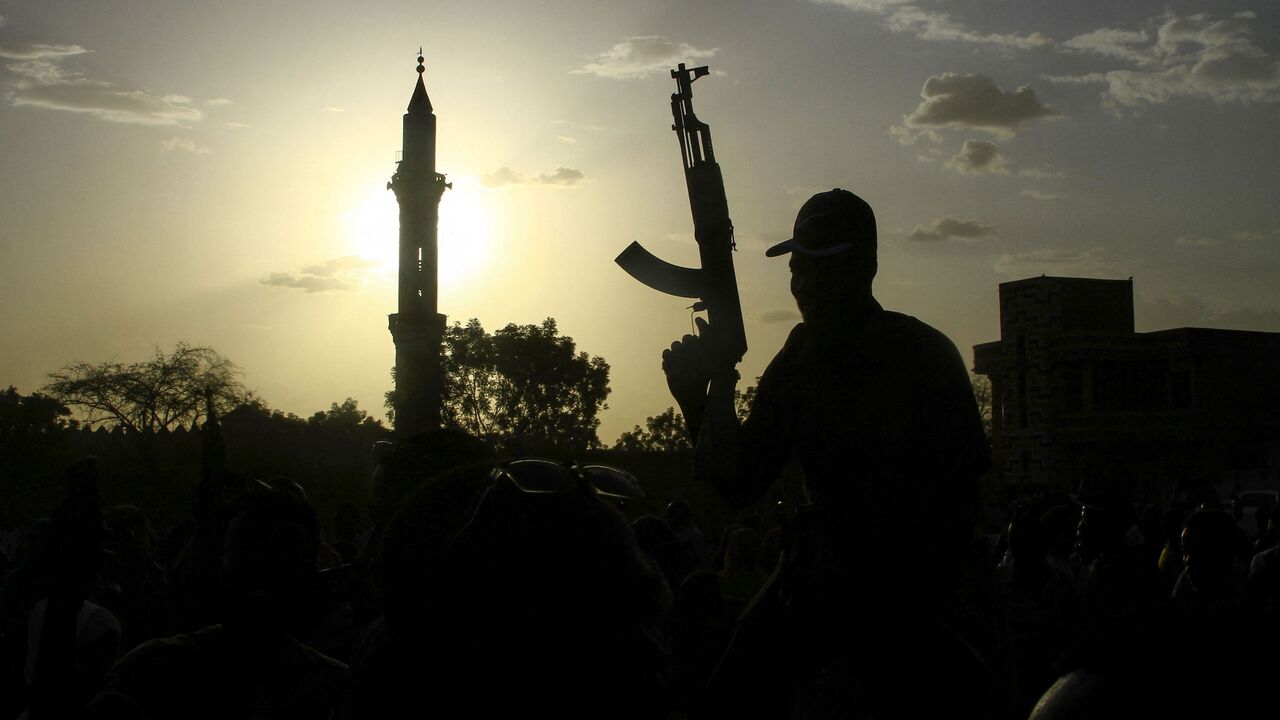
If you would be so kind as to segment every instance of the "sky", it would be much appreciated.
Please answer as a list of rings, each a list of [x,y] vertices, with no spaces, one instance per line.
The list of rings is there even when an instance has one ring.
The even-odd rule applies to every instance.
[[[612,391],[599,434],[606,443],[672,404],[660,368],[660,351],[691,328],[688,302],[651,291],[620,271],[612,259],[633,240],[669,262],[693,266],[698,260],[668,103],[675,63],[708,64],[713,72],[694,86],[697,115],[711,125],[739,246],[735,261],[750,348],[739,370],[747,384],[760,374],[799,317],[788,292],[786,258],[764,258],[765,247],[789,236],[796,209],[812,193],[840,186],[862,195],[878,214],[880,262],[874,293],[885,307],[915,316],[948,334],[971,364],[973,345],[999,339],[998,283],[1038,275],[1133,278],[1138,331],[1193,326],[1280,332],[1280,7],[1273,2],[1114,2],[1042,0],[614,0],[419,2],[108,0],[0,0],[0,383],[30,393],[70,361],[140,360],[179,341],[213,347],[243,368],[245,382],[273,407],[305,416],[350,396],[378,416],[395,356],[385,317],[395,310],[396,204],[388,190],[420,45],[438,125],[437,166],[454,183],[441,204],[441,310],[454,322],[478,317],[487,329],[553,317],[581,349],[610,362]]]

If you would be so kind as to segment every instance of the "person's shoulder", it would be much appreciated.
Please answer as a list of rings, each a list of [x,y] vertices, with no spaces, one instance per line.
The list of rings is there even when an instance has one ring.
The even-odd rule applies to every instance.
[[[1258,573],[1269,572],[1276,572],[1280,567],[1280,544],[1257,553],[1251,558],[1249,569],[1249,576],[1252,577]]]
[[[153,639],[143,642],[120,658],[110,673],[116,677],[125,677],[140,675],[150,676],[155,675],[171,676],[182,672],[191,665],[203,660],[214,646],[221,644],[221,626],[212,626],[191,633]]]
[[[881,326],[885,331],[906,337],[924,344],[930,344],[947,348],[954,348],[954,343],[942,332],[913,316],[898,312],[885,310],[881,317]]]
[[[793,366],[798,363],[809,343],[810,332],[808,326],[802,322],[795,325],[790,332],[786,340],[768,364],[765,370],[765,375],[772,376],[789,366]]]
[[[802,354],[810,342],[811,334],[809,326],[803,322],[795,324],[783,345],[774,358],[775,362],[793,360]]]
[[[206,628],[195,632],[148,640],[140,644],[121,658],[121,662],[134,661],[159,657],[160,658],[182,656],[198,652],[200,647],[208,643],[214,628]]]
[[[99,692],[90,705],[89,716],[95,718],[122,718],[172,716],[171,711],[178,707],[182,698],[191,695],[199,681],[222,665],[208,660],[203,646],[220,634],[215,626],[192,633],[148,640],[121,657],[103,678]]]
[[[808,324],[801,322],[795,325],[789,333],[780,353],[785,352],[789,349],[792,349],[800,347],[807,343],[810,335],[810,330]]]
[[[957,347],[949,337],[939,330],[913,316],[893,311],[883,311],[881,327],[884,334],[893,338],[898,345],[911,350],[912,355],[922,360],[931,359],[944,364],[963,363]]]
[[[324,653],[304,643],[297,643],[301,655],[314,670],[316,675],[324,677],[341,678],[348,672],[347,664]]]

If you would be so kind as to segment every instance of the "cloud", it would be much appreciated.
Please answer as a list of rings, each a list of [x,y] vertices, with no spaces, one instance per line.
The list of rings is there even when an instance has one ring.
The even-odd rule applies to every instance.
[[[149,125],[174,125],[202,120],[203,112],[191,106],[191,98],[177,95],[158,96],[142,91],[122,91],[113,89],[108,83],[87,82],[77,83],[38,85],[19,90],[10,98],[14,106],[29,106],[87,114],[113,122]]]
[[[1022,86],[1011,92],[1000,89],[992,80],[983,76],[947,73],[927,79],[921,91],[922,103],[903,120],[908,128],[927,128],[958,127],[980,129],[998,136],[1011,136],[1037,120],[1059,117],[1061,113],[1040,102],[1030,86]]]
[[[927,242],[935,242],[953,238],[968,241],[974,241],[979,239],[998,235],[998,231],[993,226],[985,225],[971,219],[957,219],[950,216],[937,219],[927,226],[920,225],[915,227],[908,236],[908,240]]]
[[[585,176],[580,170],[559,165],[553,172],[531,176],[518,172],[507,166],[503,166],[481,178],[481,184],[488,188],[498,188],[516,185],[534,185],[573,186],[583,181]]]
[[[335,113],[340,113],[345,112],[345,108],[341,107],[333,106],[325,106],[323,109],[328,112]]]
[[[665,73],[680,62],[712,57],[718,52],[718,48],[700,49],[686,43],[673,41],[661,36],[642,36],[629,38],[618,43],[602,53],[594,61],[569,71],[573,74],[587,74],[610,79],[634,79],[657,73]]]
[[[190,139],[174,137],[159,142],[163,152],[172,152],[179,151],[192,154],[207,154],[211,152],[208,147],[200,146]]]
[[[352,285],[337,278],[330,278],[302,275],[294,275],[290,273],[277,272],[270,274],[261,280],[262,284],[271,286],[300,289],[308,293],[324,292],[332,290],[337,291],[347,291],[355,289]]]
[[[1109,28],[1104,28],[1071,38],[1062,44],[1067,49],[1084,53],[1090,53],[1123,59],[1142,64],[1150,60],[1149,55],[1140,46],[1150,42],[1150,36],[1145,31],[1139,30],[1133,31]]]
[[[818,4],[824,4],[835,5],[853,10],[880,13],[885,13],[896,7],[910,4],[913,0],[812,0]]]
[[[1167,12],[1146,22],[1154,31],[1103,28],[1068,40],[1063,46],[1075,51],[1122,61],[1133,66],[1071,76],[1050,76],[1053,82],[1104,85],[1103,100],[1112,109],[1132,108],[1168,102],[1179,97],[1208,99],[1218,103],[1274,102],[1280,99],[1280,61],[1252,42],[1254,13],[1242,12],[1225,19],[1216,19],[1204,13],[1182,16]]]
[[[1200,247],[1198,248],[1211,247],[1217,245],[1217,241],[1205,237],[1193,235],[1185,235],[1179,237],[1174,240],[1175,245],[1183,247]]]
[[[564,135],[559,135],[556,139],[561,142],[567,144],[577,144],[577,139],[573,137]]]
[[[379,266],[378,261],[361,257],[357,255],[347,255],[325,261],[323,263],[307,266],[302,269],[302,273],[322,277],[332,277],[339,274],[350,271],[370,269]]]
[[[1025,252],[1001,254],[994,259],[993,268],[996,273],[1006,276],[1020,278],[1042,275],[1091,277],[1102,276],[1115,276],[1121,273],[1117,264],[1105,256],[1101,248],[1068,249],[1044,248]]]
[[[929,41],[947,41],[989,45],[1015,49],[1036,49],[1052,45],[1054,41],[1038,32],[1022,35],[1014,33],[990,33],[972,30],[961,22],[955,20],[948,14],[924,9],[909,0],[811,0],[815,3],[833,5],[880,16],[883,24],[892,32],[909,34],[919,39]]]
[[[237,122],[226,122],[223,124],[227,127],[235,129],[239,129],[248,127],[248,125],[243,123]]]
[[[759,318],[761,323],[768,324],[781,324],[798,322],[801,318],[800,314],[795,310],[786,309],[782,310],[776,310],[766,311],[760,314]]]
[[[1050,193],[1035,189],[1024,189],[1019,192],[1020,195],[1041,201],[1048,201],[1058,199],[1062,196],[1055,193]]]
[[[1049,167],[1034,167],[1021,169],[1016,173],[1020,176],[1038,180],[1057,179],[1062,179],[1066,177],[1065,173]]]
[[[0,56],[19,61],[5,66],[11,75],[8,97],[10,104],[86,114],[113,122],[150,125],[177,125],[202,120],[203,112],[195,106],[192,98],[176,94],[158,95],[144,91],[123,89],[107,82],[92,79],[62,66],[60,62],[68,57],[88,52],[78,45],[10,44],[0,48]]]
[[[370,269],[378,266],[379,262],[354,255],[347,255],[304,267],[298,273],[282,272],[271,273],[260,281],[264,285],[288,288],[300,289],[307,293],[313,293],[331,291],[355,291],[361,287]]]
[[[1000,33],[984,33],[971,30],[961,23],[954,21],[945,13],[928,11],[909,5],[901,5],[890,12],[885,22],[891,31],[914,34],[919,39],[931,41],[954,41],[978,44],[985,44],[1024,50],[1047,47],[1053,44],[1049,38],[1038,32],[1023,35]]]
[[[1259,242],[1265,240],[1266,236],[1261,233],[1246,230],[1233,233],[1230,237],[1233,239],[1248,242]]]
[[[211,107],[219,107],[234,104],[232,100],[224,97],[210,99],[205,101],[205,104]]]
[[[563,185],[566,186],[574,185],[580,182],[584,179],[583,173],[579,170],[562,166],[558,166],[551,174],[542,174],[537,177],[537,184]]]
[[[0,44],[0,58],[19,60],[37,60],[64,57],[87,53],[88,52],[84,47],[77,45],[34,43],[6,42]]]
[[[503,166],[490,173],[481,177],[481,183],[484,187],[495,188],[512,185],[529,184],[529,178],[522,174],[516,172],[508,166]]]
[[[921,139],[936,143],[942,142],[942,136],[930,129],[914,129],[901,125],[890,125],[888,133],[895,141],[904,146],[911,146]]]
[[[973,175],[986,174],[1008,174],[1007,161],[1000,153],[998,146],[994,143],[977,140],[966,140],[963,144],[961,151],[949,159],[944,166],[961,174]]]

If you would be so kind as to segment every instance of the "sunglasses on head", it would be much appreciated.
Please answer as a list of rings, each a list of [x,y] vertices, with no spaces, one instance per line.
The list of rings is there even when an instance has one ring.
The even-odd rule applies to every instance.
[[[622,469],[600,464],[580,465],[575,462],[558,462],[544,459],[530,458],[508,461],[498,465],[489,472],[490,483],[480,495],[468,519],[448,544],[451,548],[470,531],[484,513],[484,509],[491,495],[539,495],[543,496],[577,494],[592,495],[615,500],[625,500],[645,497],[644,493],[634,475]]]
[[[591,493],[611,498],[632,499],[644,497],[644,493],[634,475],[622,469],[600,464],[581,465],[572,461],[562,463],[544,459],[531,458],[509,461],[496,466],[490,473],[490,479],[496,483],[506,481],[525,494],[565,494],[573,492]]]

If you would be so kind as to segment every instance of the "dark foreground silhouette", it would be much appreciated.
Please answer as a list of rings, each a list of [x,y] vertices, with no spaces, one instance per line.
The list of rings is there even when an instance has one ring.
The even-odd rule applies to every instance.
[[[916,319],[881,309],[870,292],[876,263],[874,216],[852,192],[836,190],[813,197],[800,211],[793,237],[769,252],[790,255],[791,289],[803,318],[767,368],[745,423],[734,415],[735,359],[720,352],[714,323],[665,351],[663,367],[695,441],[696,476],[738,511],[713,514],[713,499],[693,491],[662,508],[625,469],[498,455],[484,442],[449,428],[375,446],[378,461],[363,508],[346,505],[332,523],[319,523],[303,486],[289,477],[248,478],[229,471],[211,402],[203,435],[203,473],[186,520],[158,528],[135,506],[101,507],[98,461],[88,458],[65,469],[63,500],[0,555],[0,718],[674,718],[926,718],[1271,717],[1280,661],[1280,514],[1260,507],[1253,538],[1224,509],[1176,495],[1168,505],[1125,495],[1123,482],[1070,495],[1051,488],[978,508],[977,480],[987,453],[965,369],[949,340]],[[793,457],[805,481],[801,499],[776,491]]]

